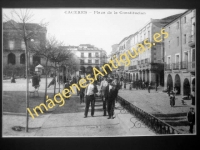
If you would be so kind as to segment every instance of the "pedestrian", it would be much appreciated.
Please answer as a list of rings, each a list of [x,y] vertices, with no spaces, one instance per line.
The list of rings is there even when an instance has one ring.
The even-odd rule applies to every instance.
[[[40,85],[39,84],[40,80],[39,76],[38,76],[35,72],[32,78],[32,85],[36,90]]]
[[[115,92],[115,100],[113,105],[114,105],[115,108],[115,104],[117,101],[118,92],[120,88],[120,84],[117,77],[116,76],[113,82],[112,81],[112,86],[114,86]]]
[[[157,92],[157,81],[155,84],[155,89]]]
[[[69,81],[70,80],[67,80],[64,86],[65,89],[70,89],[69,86],[70,86]],[[70,96],[70,93],[67,93],[66,96]],[[71,97],[67,98],[65,98],[69,100],[70,98]]]
[[[175,96],[173,91],[171,91],[170,94],[170,103],[171,107],[174,107],[175,105]]]
[[[14,74],[12,74],[11,81],[11,83],[16,83],[15,79]]]
[[[105,91],[105,96],[107,105],[107,109],[109,117],[106,119],[114,119],[113,115],[114,109],[113,111],[114,107],[113,105],[114,103],[116,92],[114,86],[112,86],[112,79],[109,79],[108,84]]]
[[[189,124],[190,128],[189,129],[189,133],[193,133],[193,127],[195,123],[195,114],[194,109],[195,108],[191,107],[189,113],[188,111],[187,117]]]
[[[95,106],[95,92],[97,93],[97,91],[95,91],[95,86],[94,85],[90,79],[89,84],[85,90],[86,100],[86,104],[85,109],[84,118],[87,118],[89,107],[91,103],[91,114],[92,118],[94,116]]]
[[[170,96],[170,88],[169,84],[167,88],[168,96]]]
[[[151,86],[149,82],[148,89],[149,94],[150,92]]]
[[[126,80],[124,80],[124,89],[126,89]]]
[[[103,103],[103,112],[104,110],[103,116],[106,116],[106,105],[105,92],[106,88],[108,85],[108,83],[105,76],[104,75],[102,82],[101,80],[100,88],[101,96]]]
[[[85,88],[80,87],[79,95],[80,97],[80,104],[83,103],[84,103],[85,89]],[[80,83],[84,86],[85,86],[85,83]]]
[[[192,103],[192,105],[195,105],[195,89],[193,89],[191,93]]]

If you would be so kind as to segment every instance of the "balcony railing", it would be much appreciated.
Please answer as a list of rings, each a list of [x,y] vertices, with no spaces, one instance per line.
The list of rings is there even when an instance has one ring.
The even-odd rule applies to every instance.
[[[191,47],[195,45],[195,41],[194,37],[195,39],[195,34],[191,35],[190,34],[190,39],[188,43],[190,47],[191,45]]]
[[[174,63],[172,64],[173,68],[173,70],[179,70],[180,68],[180,63],[178,62],[179,63]]]
[[[188,65],[187,70],[190,72],[195,72],[195,61],[191,62],[188,62]]]
[[[188,69],[188,62],[187,61],[183,61],[182,63],[181,61],[181,68],[184,69]]]
[[[131,66],[129,66],[129,70],[132,70],[137,69],[137,66],[135,65]]]
[[[124,70],[124,66],[119,66],[118,69],[120,70]]]
[[[165,64],[165,70],[171,70],[172,68],[172,66],[171,68],[172,64]]]

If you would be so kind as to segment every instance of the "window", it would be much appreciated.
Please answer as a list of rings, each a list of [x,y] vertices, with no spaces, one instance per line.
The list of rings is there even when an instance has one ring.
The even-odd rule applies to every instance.
[[[22,39],[21,44],[21,49],[24,50],[25,50],[25,43]]]
[[[88,63],[92,63],[92,60],[90,59],[89,58]]]
[[[91,57],[91,53],[88,53],[88,57]]]
[[[84,60],[81,59],[80,62],[82,64],[84,64]]]
[[[14,40],[10,40],[9,43],[9,49],[12,50],[14,49]]]
[[[192,28],[191,35],[194,35],[195,29],[195,18],[192,18]]]
[[[177,22],[177,29],[179,29],[179,22]]]
[[[171,64],[171,56],[168,56],[167,60],[167,64]]]
[[[98,57],[99,57],[99,53],[97,52],[95,52],[95,56]]]
[[[98,64],[99,64],[99,60],[95,60],[95,63]]]
[[[175,61],[177,63],[179,63],[179,54],[176,54]]]
[[[179,37],[177,37],[177,46],[179,46]]]
[[[186,44],[186,34],[184,34],[184,44]]]
[[[84,53],[81,53],[81,57],[84,57]]]
[[[184,23],[186,23],[186,17],[184,17]]]

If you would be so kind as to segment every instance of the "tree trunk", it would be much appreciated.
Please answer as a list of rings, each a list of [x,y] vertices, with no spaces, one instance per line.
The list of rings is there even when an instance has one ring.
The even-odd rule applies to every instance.
[[[60,92],[60,67],[58,67],[58,76],[59,88],[59,94]]]
[[[54,80],[55,78],[54,87],[54,96],[56,92],[56,81],[57,83],[56,78],[56,61],[55,63],[55,71]]]
[[[48,70],[47,66],[48,62],[48,58],[47,58],[46,62],[45,66],[46,64],[45,68],[46,66],[45,73],[46,73],[45,80],[45,92],[44,99],[44,103],[46,106],[46,102],[47,90],[47,82]]]

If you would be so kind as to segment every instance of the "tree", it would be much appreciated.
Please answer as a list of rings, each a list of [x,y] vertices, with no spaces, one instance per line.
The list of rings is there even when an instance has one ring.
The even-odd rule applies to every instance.
[[[25,44],[26,56],[26,75],[27,79],[26,100],[26,107],[27,109],[29,106],[29,55],[30,45],[31,39],[36,37],[41,30],[44,30],[44,27],[48,24],[43,24],[42,21],[40,25],[36,24],[30,29],[29,30],[30,25],[30,21],[31,22],[34,15],[29,9],[19,9],[19,11],[18,11],[14,9],[13,10],[11,13],[11,17],[5,14],[3,16],[4,22],[5,20],[4,26],[8,26],[8,27],[12,28],[17,31],[17,35],[14,36],[16,37],[23,40]],[[26,130],[24,131],[28,132],[28,110],[26,109]],[[9,36],[6,36],[4,33],[5,37],[7,37]],[[13,32],[12,32],[13,34],[15,33]]]
[[[45,46],[41,46],[35,45],[32,51],[33,52],[35,53],[35,56],[38,56],[44,59],[45,59],[45,67],[44,65],[45,71],[45,91],[44,100],[44,104],[46,104],[47,87],[47,81],[48,75],[49,73],[51,68],[52,68],[56,69],[52,66],[50,66],[47,64],[51,61],[53,61],[53,57],[54,59],[57,55],[58,51],[58,47],[59,47],[63,44],[57,40],[54,36],[50,36],[46,41],[46,45]]]

